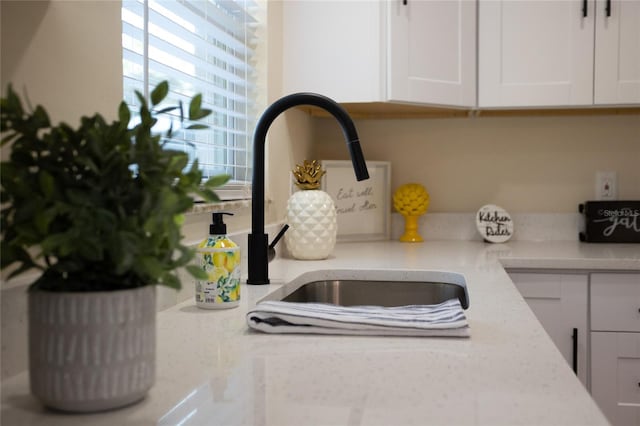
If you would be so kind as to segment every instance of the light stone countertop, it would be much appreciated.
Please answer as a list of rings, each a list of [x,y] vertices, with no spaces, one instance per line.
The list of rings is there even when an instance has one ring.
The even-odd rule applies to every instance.
[[[2,382],[2,425],[147,425],[151,424],[170,425],[443,425],[599,425],[608,423],[504,272],[504,268],[526,268],[640,271],[640,244],[586,244],[575,242],[518,242],[496,245],[465,241],[437,241],[421,243],[386,242],[338,243],[331,258],[323,261],[298,261],[278,258],[270,264],[271,286],[243,286],[240,308],[216,311],[196,309],[194,301],[184,302],[158,314],[157,382],[142,402],[116,411],[89,415],[66,415],[45,410],[29,394],[27,372]],[[394,271],[451,271],[465,275],[471,302],[466,312],[470,326],[471,338],[455,338],[271,335],[249,331],[244,315],[257,301],[308,271],[359,270],[353,273],[379,277]]]

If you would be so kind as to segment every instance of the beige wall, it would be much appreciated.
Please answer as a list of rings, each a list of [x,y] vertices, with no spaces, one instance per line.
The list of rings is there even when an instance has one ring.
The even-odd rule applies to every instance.
[[[488,117],[437,119],[356,120],[366,160],[392,161],[392,191],[402,184],[412,182],[424,184],[431,196],[430,212],[475,212],[482,204],[495,203],[512,212],[576,212],[578,203],[595,198],[595,171],[617,171],[619,199],[640,199],[640,116],[516,117],[505,118]],[[341,133],[329,118],[313,118],[314,158],[325,159],[348,159]]]
[[[25,89],[33,105],[42,104],[48,111],[53,122],[66,121],[72,125],[78,124],[80,116],[99,112],[108,117],[116,117],[118,105],[122,98],[122,67],[120,9],[120,2],[79,0],[71,1],[54,0],[44,1],[12,1],[2,0],[0,4],[1,12],[1,80],[3,93],[8,82],[12,82],[15,90],[22,94]]]
[[[293,109],[283,114],[275,120],[268,133],[266,146],[268,163],[266,171],[268,178],[265,192],[266,198],[270,200],[265,219],[266,224],[286,219],[286,205],[290,192],[291,170],[299,163],[311,156],[311,118],[306,113]],[[282,2],[270,0],[268,4],[269,42],[268,47],[269,51],[268,58],[269,65],[268,78],[268,100],[269,104],[283,96],[282,71]]]

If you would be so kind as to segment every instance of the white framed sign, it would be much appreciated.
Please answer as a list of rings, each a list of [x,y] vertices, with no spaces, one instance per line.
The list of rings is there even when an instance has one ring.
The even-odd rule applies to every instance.
[[[390,183],[391,163],[382,161],[366,161],[370,178],[359,183],[356,179],[351,161],[333,160],[323,160],[322,165],[326,173],[322,181],[322,189],[330,195],[336,204],[337,218],[337,241],[359,241],[388,240],[390,236]]]
[[[514,227],[513,222],[508,212],[502,208],[491,203],[480,208],[476,215],[476,225],[479,232],[483,237],[485,241],[495,243],[502,243],[508,241],[513,234]]]

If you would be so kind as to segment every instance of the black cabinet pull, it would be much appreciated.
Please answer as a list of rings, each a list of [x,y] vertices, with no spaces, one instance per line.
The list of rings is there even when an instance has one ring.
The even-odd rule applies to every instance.
[[[588,3],[587,5],[588,0],[583,0],[582,9],[583,18],[586,18],[588,15]]]
[[[403,5],[407,6],[405,5],[407,5],[407,0],[403,0]]]
[[[611,0],[607,0],[605,8],[606,16],[609,17],[611,16]]]
[[[573,332],[572,336],[573,342],[573,358],[572,362],[573,370],[576,375],[578,374],[578,330],[577,328],[573,328]]]

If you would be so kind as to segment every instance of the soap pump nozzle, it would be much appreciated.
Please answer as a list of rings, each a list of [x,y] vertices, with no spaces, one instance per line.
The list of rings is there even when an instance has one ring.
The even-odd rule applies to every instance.
[[[213,212],[212,215],[212,223],[209,228],[209,235],[226,235],[227,231],[226,225],[223,219],[223,215],[233,215],[233,213],[225,212]]]

